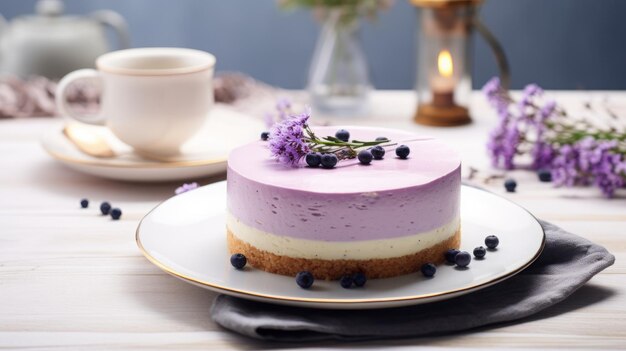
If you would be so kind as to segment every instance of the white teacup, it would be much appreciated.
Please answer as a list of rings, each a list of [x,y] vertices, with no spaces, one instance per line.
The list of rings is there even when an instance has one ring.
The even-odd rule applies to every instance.
[[[122,141],[133,147],[140,154],[163,156],[175,155],[179,152],[180,146],[196,132],[204,122],[213,103],[212,77],[216,60],[214,56],[202,51],[180,48],[137,48],[106,53],[96,60],[96,69],[81,69],[68,74],[59,83],[56,95],[56,103],[60,113],[84,123],[106,125]],[[101,107],[97,115],[83,115],[73,112],[68,106],[66,95],[67,87],[74,81],[81,79],[100,79],[102,88]]]

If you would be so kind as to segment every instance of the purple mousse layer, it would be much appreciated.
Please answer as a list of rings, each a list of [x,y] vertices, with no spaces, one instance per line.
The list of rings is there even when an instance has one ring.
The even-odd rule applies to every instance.
[[[440,227],[447,224],[459,215],[460,190],[460,159],[457,153],[442,143],[429,137],[388,129],[357,127],[343,127],[351,132],[351,139],[372,140],[379,136],[386,136],[395,143],[409,145],[411,152],[408,159],[402,160],[395,157],[395,146],[388,147],[384,160],[375,160],[368,166],[361,165],[357,160],[340,161],[335,169],[308,168],[304,166],[293,168],[279,164],[271,158],[266,142],[258,141],[236,149],[229,155],[227,182],[228,209],[233,216],[248,226],[277,235],[312,240],[335,241],[352,241],[382,239],[413,235]],[[333,135],[338,128],[316,127],[315,132],[319,135]]]

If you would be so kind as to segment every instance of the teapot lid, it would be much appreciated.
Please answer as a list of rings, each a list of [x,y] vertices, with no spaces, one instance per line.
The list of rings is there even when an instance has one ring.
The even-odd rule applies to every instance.
[[[35,14],[21,16],[17,17],[15,22],[19,23],[23,26],[37,25],[38,26],[45,26],[49,29],[54,28],[50,26],[62,25],[64,26],[68,23],[84,22],[81,17],[64,15],[64,3],[60,0],[38,0],[35,5]]]
[[[35,6],[35,11],[38,15],[42,16],[51,17],[56,17],[62,15],[64,10],[64,3],[60,0],[39,0]]]
[[[35,5],[35,11],[38,15],[42,16],[51,17],[57,17],[63,14],[64,7],[63,1],[59,0],[39,0]]]

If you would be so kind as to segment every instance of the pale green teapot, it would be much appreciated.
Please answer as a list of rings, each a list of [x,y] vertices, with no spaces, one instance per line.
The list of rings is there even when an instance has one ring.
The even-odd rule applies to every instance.
[[[117,46],[121,49],[129,47],[129,36],[126,23],[122,16],[115,12],[108,10],[97,11],[87,16],[71,16],[63,15],[63,2],[59,0],[39,0],[36,5],[36,14],[17,17],[9,23],[0,15],[0,72],[5,75],[16,75],[24,78],[36,75],[52,78],[60,78],[72,71],[83,68],[93,67],[96,57],[112,49],[108,42],[104,27],[111,27],[117,34]]]

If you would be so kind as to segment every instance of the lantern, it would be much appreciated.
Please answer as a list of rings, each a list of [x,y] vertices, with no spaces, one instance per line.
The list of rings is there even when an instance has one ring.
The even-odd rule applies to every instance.
[[[496,55],[503,83],[508,85],[508,65],[502,49],[494,37],[478,19],[477,14],[481,0],[410,0],[419,9],[418,13],[419,17],[417,55],[417,70],[416,89],[418,97],[418,107],[414,118],[417,123],[438,126],[453,126],[466,124],[471,121],[469,109],[472,85],[471,73],[472,35],[474,29],[478,30],[488,42]]]

